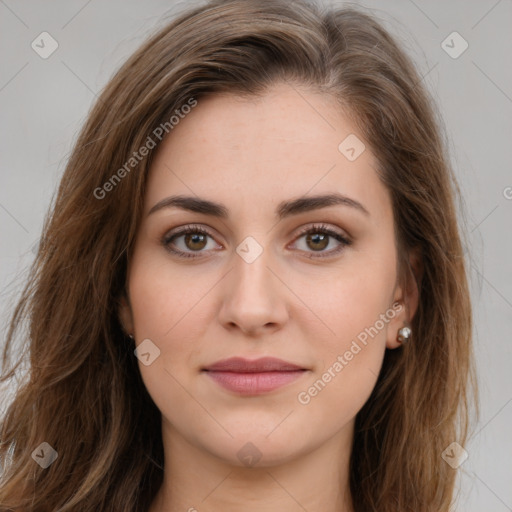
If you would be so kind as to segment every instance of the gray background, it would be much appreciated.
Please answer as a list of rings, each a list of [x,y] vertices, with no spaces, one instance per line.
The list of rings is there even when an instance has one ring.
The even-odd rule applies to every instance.
[[[420,69],[424,82],[438,103],[449,139],[450,155],[462,189],[461,219],[466,218],[468,258],[475,318],[475,349],[480,382],[481,420],[475,428],[475,436],[467,448],[469,457],[461,467],[459,510],[467,512],[512,511],[512,374],[509,367],[512,362],[512,241],[511,237],[512,201],[511,145],[512,141],[512,0],[454,1],[397,0],[390,2],[367,0],[359,3],[375,15],[399,38]],[[7,318],[34,255],[44,217],[63,170],[74,140],[96,96],[117,68],[164,19],[187,7],[188,2],[153,0],[143,2],[112,0],[56,0],[52,2],[0,0],[1,71],[0,76],[1,135],[0,139],[1,169],[0,209],[0,310],[3,341]],[[58,48],[48,59],[42,59],[30,46],[42,31],[48,31],[58,43]],[[455,30],[468,42],[469,48],[456,59],[447,54],[441,44]],[[454,50],[461,48],[456,40]]]

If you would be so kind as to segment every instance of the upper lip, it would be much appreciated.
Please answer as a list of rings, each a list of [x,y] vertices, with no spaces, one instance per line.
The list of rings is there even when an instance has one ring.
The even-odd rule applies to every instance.
[[[254,360],[250,360],[239,357],[235,357],[222,360],[201,369],[208,371],[219,371],[245,373],[249,373],[287,371],[305,370],[305,368],[283,360],[271,357],[265,357]]]

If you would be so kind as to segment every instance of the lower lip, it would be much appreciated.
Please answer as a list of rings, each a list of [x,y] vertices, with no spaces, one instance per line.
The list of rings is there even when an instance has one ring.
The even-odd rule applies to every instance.
[[[272,391],[281,387],[301,377],[305,372],[303,369],[296,371],[282,371],[254,373],[241,373],[217,371],[206,371],[205,373],[222,387],[239,394],[248,395],[257,395]]]

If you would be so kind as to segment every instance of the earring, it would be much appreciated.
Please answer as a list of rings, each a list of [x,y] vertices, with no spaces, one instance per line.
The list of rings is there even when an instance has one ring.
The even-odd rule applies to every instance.
[[[410,328],[406,326],[401,328],[398,332],[397,339],[400,343],[401,344],[408,342],[411,336],[412,332]]]
[[[128,334],[129,338],[133,340],[134,338],[133,334]]]

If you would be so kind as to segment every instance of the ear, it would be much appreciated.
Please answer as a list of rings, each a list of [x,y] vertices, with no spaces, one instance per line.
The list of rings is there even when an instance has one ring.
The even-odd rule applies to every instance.
[[[118,309],[118,317],[122,327],[127,335],[133,334],[134,330],[133,321],[133,317],[131,307],[126,293],[123,293],[119,300]]]
[[[418,247],[410,251],[409,258],[409,264],[400,274],[394,296],[393,303],[393,308],[396,312],[395,316],[389,323],[387,334],[386,348],[393,349],[400,347],[401,345],[397,338],[399,329],[406,325],[410,325],[419,305],[419,294],[418,283],[420,283],[423,275],[423,264],[420,247]],[[413,331],[412,336],[415,336]]]

